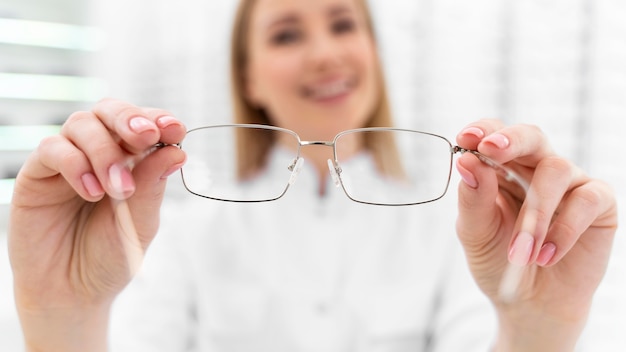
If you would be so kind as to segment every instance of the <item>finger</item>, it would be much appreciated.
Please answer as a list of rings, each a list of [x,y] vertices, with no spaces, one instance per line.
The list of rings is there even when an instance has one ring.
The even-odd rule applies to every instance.
[[[133,175],[136,185],[136,190],[132,197],[128,199],[128,204],[133,211],[133,219],[138,232],[141,243],[146,246],[156,231],[156,227],[159,223],[154,220],[159,218],[159,211],[165,189],[167,177],[182,167],[186,159],[186,154],[179,148],[173,146],[169,146],[158,150],[146,157],[133,171]]]
[[[533,167],[539,162],[545,158],[554,154],[544,133],[538,127],[531,125],[514,125],[516,126],[505,127],[487,135],[482,139],[477,148],[477,150],[486,155],[501,163],[507,163],[513,161],[517,164],[528,167]]]
[[[23,178],[40,182],[46,182],[54,185],[53,189],[58,191],[69,185],[79,196],[88,201],[98,201],[104,195],[104,191],[94,173],[88,158],[66,138],[60,135],[56,135],[44,139],[33,153],[29,157],[22,168],[18,181],[20,185]],[[53,204],[67,200],[60,197],[58,192],[52,193],[39,193],[36,197],[38,204]],[[30,189],[21,187],[21,193]],[[73,193],[67,195],[67,198],[75,197]],[[41,187],[37,187],[33,192],[37,192]],[[54,177],[61,174],[62,178]],[[22,199],[30,199],[26,197]]]
[[[472,150],[477,150],[480,142],[487,136],[503,128],[504,124],[500,120],[492,119],[483,119],[472,123],[463,128],[456,138],[457,142],[461,147]]]
[[[463,181],[459,185],[458,203],[459,211],[457,222],[457,233],[466,250],[471,251],[475,250],[480,251],[494,248],[488,243],[495,243],[504,248],[508,242],[508,238],[504,239],[496,238],[499,229],[502,225],[503,216],[502,209],[507,207],[503,198],[498,196],[498,181],[495,171],[470,154],[464,154],[457,161],[457,169]],[[480,255],[486,253],[474,253]]]
[[[182,123],[173,117],[171,113],[165,110],[152,108],[141,108],[125,102],[111,99],[104,99],[96,104],[92,111],[102,122],[111,131],[118,136],[123,143],[121,144],[132,153],[140,153],[159,141],[172,144],[177,143],[184,137],[185,129]]]
[[[136,185],[136,190],[131,197],[124,200],[111,198],[111,203],[102,202],[97,205],[103,207],[111,206],[117,228],[117,236],[109,238],[114,246],[104,251],[109,253],[108,257],[117,250],[123,249],[125,264],[131,277],[141,265],[143,254],[156,234],[159,225],[160,207],[164,196],[167,176],[182,166],[185,160],[185,153],[180,149],[174,146],[167,146],[151,153],[132,170]],[[99,241],[90,241],[95,253],[103,253],[103,243]],[[104,219],[109,221],[111,212],[100,212],[108,218]],[[91,221],[96,226],[101,226],[102,221]]]
[[[107,129],[93,113],[89,112],[78,112],[71,115],[62,128],[61,133],[83,153],[85,154],[90,163],[96,177],[108,194],[114,198],[121,199],[125,199],[133,193],[135,188],[134,182],[127,161],[129,156],[122,148]]]
[[[160,130],[160,137],[159,141],[168,144],[176,144],[182,141],[186,134],[186,128],[182,122],[174,117],[169,115],[163,115],[156,118],[156,122],[157,126]]]
[[[147,110],[125,102],[112,99],[103,99],[93,107],[92,112],[111,133],[120,139],[120,144],[131,153],[137,154],[142,152],[159,141],[160,134],[153,118],[149,115]]]
[[[498,120],[480,120],[465,127],[457,137],[457,143],[462,147],[468,149],[477,150],[500,163],[507,163],[513,160],[521,165],[532,167],[546,156],[554,154],[553,153],[545,135],[538,127],[531,125],[518,125],[506,127]]]
[[[559,262],[574,246],[578,242],[582,240],[580,236],[592,226],[600,228],[614,226],[613,222],[606,224],[602,223],[602,214],[610,213],[611,209],[614,205],[612,193],[609,187],[601,181],[591,180],[571,190],[564,199],[550,227],[544,243],[537,257],[537,264],[543,266],[550,266]],[[602,239],[588,239],[595,242]]]
[[[509,261],[519,266],[524,266],[535,261],[538,252],[544,243],[548,229],[555,213],[568,189],[581,181],[576,168],[568,161],[562,158],[554,157],[547,157],[538,164],[523,205],[520,211],[516,226],[515,235],[511,242],[509,252]]]
[[[159,223],[160,207],[163,199],[167,176],[176,169],[181,167],[185,159],[185,153],[177,147],[167,146],[146,156],[144,160],[133,169],[133,176],[136,182],[136,190],[133,195],[125,200],[112,199],[111,203],[100,203],[99,206],[110,206],[114,215],[119,237],[113,238],[114,247],[111,252],[122,247],[127,266],[132,276],[141,263],[145,251],[156,234]],[[94,241],[90,242],[96,246],[95,252],[102,252],[102,243]]]

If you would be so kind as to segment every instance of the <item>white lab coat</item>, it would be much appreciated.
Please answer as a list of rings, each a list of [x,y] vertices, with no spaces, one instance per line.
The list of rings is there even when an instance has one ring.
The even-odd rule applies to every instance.
[[[359,204],[349,200],[341,190],[330,186],[326,196],[317,195],[317,180],[312,170],[305,167],[298,179],[283,198],[274,202],[250,204],[236,204],[213,201],[189,195],[184,201],[172,201],[164,206],[161,232],[149,250],[142,270],[115,303],[111,325],[111,351],[296,352],[353,352],[486,351],[493,342],[496,331],[493,309],[472,281],[454,231],[456,208],[450,200],[410,207],[383,207]]]

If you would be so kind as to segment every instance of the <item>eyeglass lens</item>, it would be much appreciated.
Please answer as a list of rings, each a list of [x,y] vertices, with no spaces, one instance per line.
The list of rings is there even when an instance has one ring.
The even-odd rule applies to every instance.
[[[367,203],[397,205],[422,203],[437,199],[444,195],[447,189],[451,170],[452,155],[450,151],[451,145],[447,140],[441,137],[415,131],[375,129],[357,131],[341,134],[336,140],[336,158],[341,170],[340,175],[342,185],[347,195],[354,200]],[[351,160],[346,150],[351,144],[349,139],[359,139],[367,152],[367,161],[357,159]]]
[[[180,147],[187,153],[187,161],[182,171],[184,185],[191,193],[204,197],[228,201],[251,202],[265,201],[277,199],[286,191],[291,173],[289,168],[298,154],[299,142],[297,135],[280,130],[234,126],[213,126],[190,130]],[[279,142],[283,149],[283,153],[274,153],[269,161],[270,153]]]

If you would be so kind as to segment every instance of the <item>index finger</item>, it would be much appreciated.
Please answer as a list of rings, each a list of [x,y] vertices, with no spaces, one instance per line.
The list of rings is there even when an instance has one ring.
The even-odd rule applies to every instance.
[[[110,131],[119,137],[122,145],[132,153],[139,153],[144,151],[158,142],[173,144],[180,142],[185,137],[185,126],[168,111],[154,108],[141,108],[129,103],[113,99],[108,98],[102,100],[95,105],[92,111]]]
[[[549,144],[545,135],[537,126],[522,124],[505,127],[499,120],[481,120],[467,126],[457,137],[457,143],[464,148],[476,150],[502,164],[513,162],[526,167],[535,167],[542,159],[555,154]]]

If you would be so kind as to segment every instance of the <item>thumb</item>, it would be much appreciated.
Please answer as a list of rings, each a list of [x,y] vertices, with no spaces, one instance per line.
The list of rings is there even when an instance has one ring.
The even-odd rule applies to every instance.
[[[132,196],[125,200],[111,198],[121,245],[125,254],[130,276],[134,276],[142,264],[145,251],[157,232],[159,224],[160,207],[163,199],[167,176],[181,168],[185,160],[185,153],[177,147],[168,146],[149,155],[134,168],[133,173],[135,184],[135,190]]]
[[[482,258],[486,255],[499,255],[505,252],[510,238],[499,238],[498,233],[511,233],[513,224],[506,225],[503,212],[510,208],[506,200],[499,195],[498,179],[495,170],[482,162],[475,156],[470,153],[466,153],[457,160],[457,169],[463,181],[459,183],[458,202],[458,216],[456,226],[458,235],[469,257]],[[510,231],[502,231],[504,227],[510,227]],[[492,252],[495,248],[498,252]]]
[[[133,176],[135,183],[135,190],[132,196],[125,201],[129,212],[126,216],[129,220],[132,219],[138,242],[144,250],[148,245],[156,233],[159,225],[159,218],[161,205],[165,191],[167,177],[182,167],[186,159],[185,153],[176,146],[166,146],[150,154],[143,160],[137,164],[133,170]],[[129,224],[122,224],[119,218],[117,219],[122,231],[131,230]],[[115,215],[123,215],[119,213]]]

